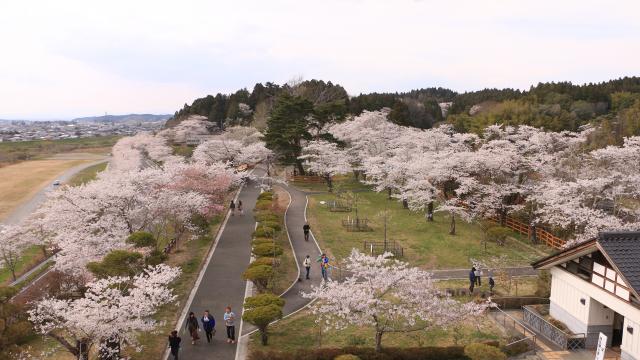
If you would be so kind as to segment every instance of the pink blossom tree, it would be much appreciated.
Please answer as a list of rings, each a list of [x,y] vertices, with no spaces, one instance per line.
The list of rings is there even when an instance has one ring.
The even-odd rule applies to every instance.
[[[29,246],[33,244],[32,239],[24,233],[24,229],[19,226],[11,225],[0,225],[0,265],[10,271],[14,282],[16,279],[16,271],[19,260],[24,250]]]
[[[319,175],[324,179],[330,193],[333,189],[333,184],[332,177],[338,175],[347,173],[351,171],[348,153],[344,150],[340,149],[337,144],[322,140],[317,140],[307,143],[302,150],[302,154],[299,159],[304,160],[303,165],[309,172]]]

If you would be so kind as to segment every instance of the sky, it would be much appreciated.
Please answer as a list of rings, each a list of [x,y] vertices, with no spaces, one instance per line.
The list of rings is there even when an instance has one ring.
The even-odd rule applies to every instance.
[[[488,87],[528,89],[530,85],[547,81],[597,82],[625,76],[640,75],[640,1],[513,0],[487,1],[442,0],[438,1],[396,0],[286,0],[226,1],[102,0],[0,0],[0,119],[62,119],[103,114],[150,113],[171,113],[197,98],[210,94],[231,92],[244,87],[250,90],[257,81],[283,83],[295,77],[329,80],[343,85],[351,95],[375,91],[404,91],[416,88],[439,86],[461,91],[477,90]]]

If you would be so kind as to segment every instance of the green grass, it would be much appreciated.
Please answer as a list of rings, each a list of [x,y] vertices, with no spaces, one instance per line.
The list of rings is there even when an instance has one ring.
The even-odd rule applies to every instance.
[[[350,326],[343,330],[329,330],[323,329],[315,323],[315,317],[308,309],[272,325],[269,329],[269,343],[266,347],[261,345],[258,333],[251,334],[250,351],[261,350],[275,350],[287,352],[303,349],[322,347],[331,348],[351,346],[374,347],[374,333],[372,328]],[[466,324],[457,329],[437,329],[429,331],[421,331],[410,333],[384,334],[382,346],[393,347],[442,346],[453,345],[457,342],[453,337],[458,337],[457,341],[460,345],[487,340],[499,340],[501,332],[489,318],[481,318],[477,327],[473,324]]]
[[[528,265],[541,255],[521,245],[514,239],[510,245],[500,246],[494,243],[486,243],[486,251],[482,240],[482,231],[476,223],[467,223],[458,218],[456,222],[456,235],[449,235],[450,216],[446,213],[436,213],[433,222],[427,222],[422,214],[403,209],[401,203],[394,199],[388,200],[387,195],[367,191],[358,193],[358,214],[360,218],[368,218],[373,230],[372,232],[347,232],[342,226],[340,221],[348,216],[355,217],[355,212],[346,213],[330,212],[327,206],[321,205],[320,201],[328,202],[335,199],[335,195],[327,194],[309,195],[309,204],[308,215],[314,234],[321,244],[331,256],[340,259],[347,257],[353,248],[363,250],[363,241],[383,241],[384,224],[381,214],[386,207],[390,215],[387,224],[387,239],[395,241],[404,248],[405,260],[414,265],[429,269],[468,268],[471,258],[481,260],[503,255],[507,257],[504,266]]]
[[[111,147],[122,137],[118,136],[104,136],[102,137],[97,137],[59,140],[41,140],[18,142],[0,142],[0,163],[9,163],[49,156],[59,153],[82,149],[103,148]]]
[[[20,258],[17,263],[16,270],[16,275],[19,276],[27,272],[37,264],[43,259],[43,255],[41,247],[33,245],[27,248],[22,254]],[[12,275],[10,271],[6,268],[2,267],[0,270],[0,284],[7,284],[13,281]]]
[[[73,176],[67,183],[72,186],[76,186],[84,184],[95,179],[98,173],[104,171],[107,166],[108,162],[102,162],[104,163],[97,164],[84,169]]]
[[[188,158],[190,158],[195,148],[193,146],[183,145],[171,145],[173,152],[174,155],[179,155]]]
[[[334,193],[338,193],[342,191],[362,191],[371,190],[371,186],[362,183],[356,180],[354,176],[350,175],[343,175],[341,176],[335,176],[333,182],[334,189],[333,190]],[[328,188],[325,182],[292,182],[292,186],[293,185],[302,190],[313,192],[327,192]]]
[[[508,287],[507,279],[502,279],[496,276],[493,277],[497,285],[494,288],[494,296],[534,296],[537,288],[537,277],[529,277],[511,278],[511,288]],[[467,289],[469,286],[469,280],[440,280],[434,282],[436,287],[442,290],[449,289]],[[489,292],[488,280],[488,276],[482,276],[482,286],[476,286],[474,292],[477,294],[483,291]],[[463,300],[469,301],[469,297],[464,297],[467,299],[460,299]]]

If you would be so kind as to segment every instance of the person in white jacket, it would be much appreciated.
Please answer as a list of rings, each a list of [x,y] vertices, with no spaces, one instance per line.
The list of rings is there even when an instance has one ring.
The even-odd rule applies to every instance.
[[[310,279],[309,274],[310,276],[311,263],[310,256],[308,255],[306,255],[306,257],[303,262],[303,266],[305,267],[306,273],[306,279],[308,280]]]

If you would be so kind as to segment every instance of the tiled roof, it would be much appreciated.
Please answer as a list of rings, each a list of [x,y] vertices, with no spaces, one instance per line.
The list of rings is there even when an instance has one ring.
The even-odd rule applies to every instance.
[[[632,288],[638,293],[640,292],[640,232],[603,232],[598,235],[597,242],[622,274]]]

